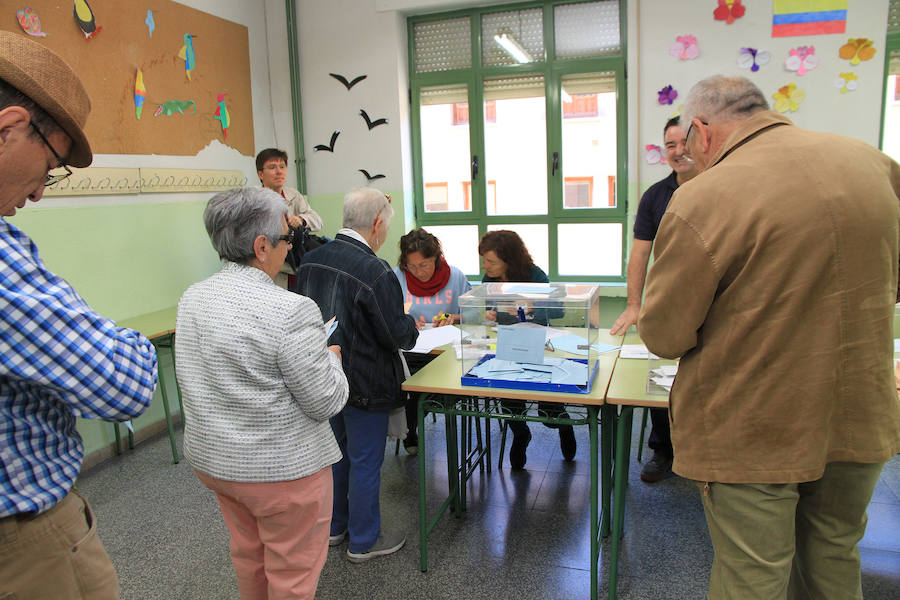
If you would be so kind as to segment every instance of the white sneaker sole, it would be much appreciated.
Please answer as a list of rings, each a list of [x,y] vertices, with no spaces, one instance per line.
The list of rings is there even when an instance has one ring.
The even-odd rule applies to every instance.
[[[398,551],[407,543],[405,538],[400,542],[392,547],[375,550],[371,550],[363,553],[353,553],[348,548],[347,557],[350,562],[357,563],[364,562],[378,556],[388,555]]]

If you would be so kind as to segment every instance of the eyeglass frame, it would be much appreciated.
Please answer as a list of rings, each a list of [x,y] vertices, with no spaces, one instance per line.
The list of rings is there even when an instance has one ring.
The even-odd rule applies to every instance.
[[[54,185],[70,177],[73,173],[71,169],[66,165],[64,159],[60,156],[49,142],[47,138],[35,124],[33,120],[28,122],[43,142],[50,150],[57,161],[57,165],[54,169],[62,168],[67,172],[64,174],[52,175],[48,172],[43,186],[47,187]]]
[[[279,235],[277,239],[280,241],[285,241],[292,245],[295,237],[295,230],[291,228],[287,234]]]
[[[691,158],[691,153],[689,149],[689,141],[690,135],[694,126],[694,119],[692,119],[690,124],[685,135],[684,142],[684,150],[683,154],[688,158]],[[709,123],[697,117],[695,117],[699,122],[705,126],[709,126]]]

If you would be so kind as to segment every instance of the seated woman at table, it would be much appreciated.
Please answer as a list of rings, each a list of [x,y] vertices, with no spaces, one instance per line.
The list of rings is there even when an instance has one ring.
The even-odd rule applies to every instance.
[[[460,323],[458,297],[472,288],[461,270],[448,264],[444,257],[439,239],[420,227],[409,232],[400,239],[400,257],[394,271],[400,284],[408,314],[414,318],[420,330],[427,325],[438,327]],[[417,427],[417,395],[412,395],[407,401],[406,410],[408,433],[403,445],[412,456],[418,452]],[[437,355],[403,352],[411,374],[417,372]]]
[[[340,412],[348,399],[348,383],[341,366],[340,346],[327,346],[325,325],[318,307],[310,299],[278,287],[274,281],[292,244],[282,197],[267,188],[242,188],[219,193],[209,201],[203,215],[210,241],[224,263],[219,273],[189,287],[180,300],[177,313],[176,370],[183,397],[185,416],[184,451],[201,482],[215,493],[231,537],[230,548],[241,598],[314,598],[321,570],[327,557],[332,506],[332,465],[342,457],[328,419]]]
[[[480,240],[478,250],[485,272],[482,282],[510,282],[549,283],[548,277],[534,262],[524,243],[516,232],[507,230],[488,231]],[[521,421],[509,420],[508,424],[514,435],[509,456],[512,469],[517,470],[524,468],[527,460],[526,449],[532,437],[528,424]],[[572,425],[555,425],[545,424],[549,427],[558,428],[561,450],[565,461],[572,461],[576,453],[576,442]],[[502,324],[519,320],[514,309],[506,310],[486,310],[485,318]],[[561,405],[552,403],[540,403],[538,409],[553,417],[568,418]],[[537,309],[530,315],[533,321],[540,324],[548,324],[547,309]],[[525,408],[524,403],[519,401],[504,401],[502,405],[516,412],[523,413]]]

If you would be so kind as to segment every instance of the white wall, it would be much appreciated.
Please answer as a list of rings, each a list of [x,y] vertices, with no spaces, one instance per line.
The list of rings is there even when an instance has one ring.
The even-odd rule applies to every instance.
[[[716,2],[672,2],[668,0],[640,0],[637,14],[638,40],[630,39],[630,49],[638,53],[638,114],[629,115],[639,119],[639,140],[631,139],[629,146],[632,160],[637,161],[642,189],[668,174],[669,168],[665,165],[650,166],[645,162],[643,149],[646,144],[662,145],[662,129],[667,119],[682,103],[692,85],[702,78],[716,74],[746,76],[756,83],[774,106],[772,94],[792,81],[807,94],[798,111],[786,114],[797,126],[855,137],[877,147],[883,94],[884,49],[888,0],[851,0],[849,4],[846,34],[772,38],[771,34],[773,3],[768,0],[748,3],[746,14],[731,25],[712,19]],[[838,50],[848,39],[859,37],[873,38],[877,51],[875,57],[856,66],[838,57]],[[818,67],[801,76],[785,69],[784,64],[790,49],[803,45],[812,45],[819,60]],[[773,59],[757,72],[738,68],[736,60],[741,47],[752,47],[769,51]],[[700,53],[698,59],[683,61],[669,55],[669,48],[680,34],[697,36]],[[832,84],[840,73],[849,71],[859,75],[859,89],[842,95]],[[658,104],[657,91],[670,83],[679,91],[679,97],[672,106]]]

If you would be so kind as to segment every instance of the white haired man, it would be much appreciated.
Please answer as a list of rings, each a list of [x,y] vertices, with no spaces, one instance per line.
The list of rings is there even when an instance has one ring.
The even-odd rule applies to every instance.
[[[638,326],[648,349],[665,358],[683,357],[670,397],[675,472],[698,483],[715,552],[708,598],[861,598],[858,542],[865,532],[866,510],[884,462],[900,450],[900,407],[892,371],[892,324],[900,256],[900,166],[878,150],[856,139],[800,129],[780,114],[769,111],[765,96],[748,79],[717,76],[700,81],[690,92],[683,113],[687,131],[687,151],[700,173],[677,190],[661,223]]]
[[[343,225],[333,241],[305,254],[297,274],[298,292],[316,301],[325,319],[335,316],[339,324],[333,335],[333,343],[341,345],[343,368],[349,383],[349,396],[346,407],[330,421],[343,454],[342,460],[333,466],[334,496],[330,543],[337,546],[349,535],[348,559],[356,563],[398,551],[405,544],[405,534],[382,529],[379,499],[380,475],[388,426],[389,411],[404,406],[405,400],[400,388],[404,375],[399,350],[412,348],[419,334],[414,319],[405,313],[402,291],[390,264],[374,255],[384,242],[393,213],[389,197],[374,188],[362,188],[350,192],[344,198]]]

